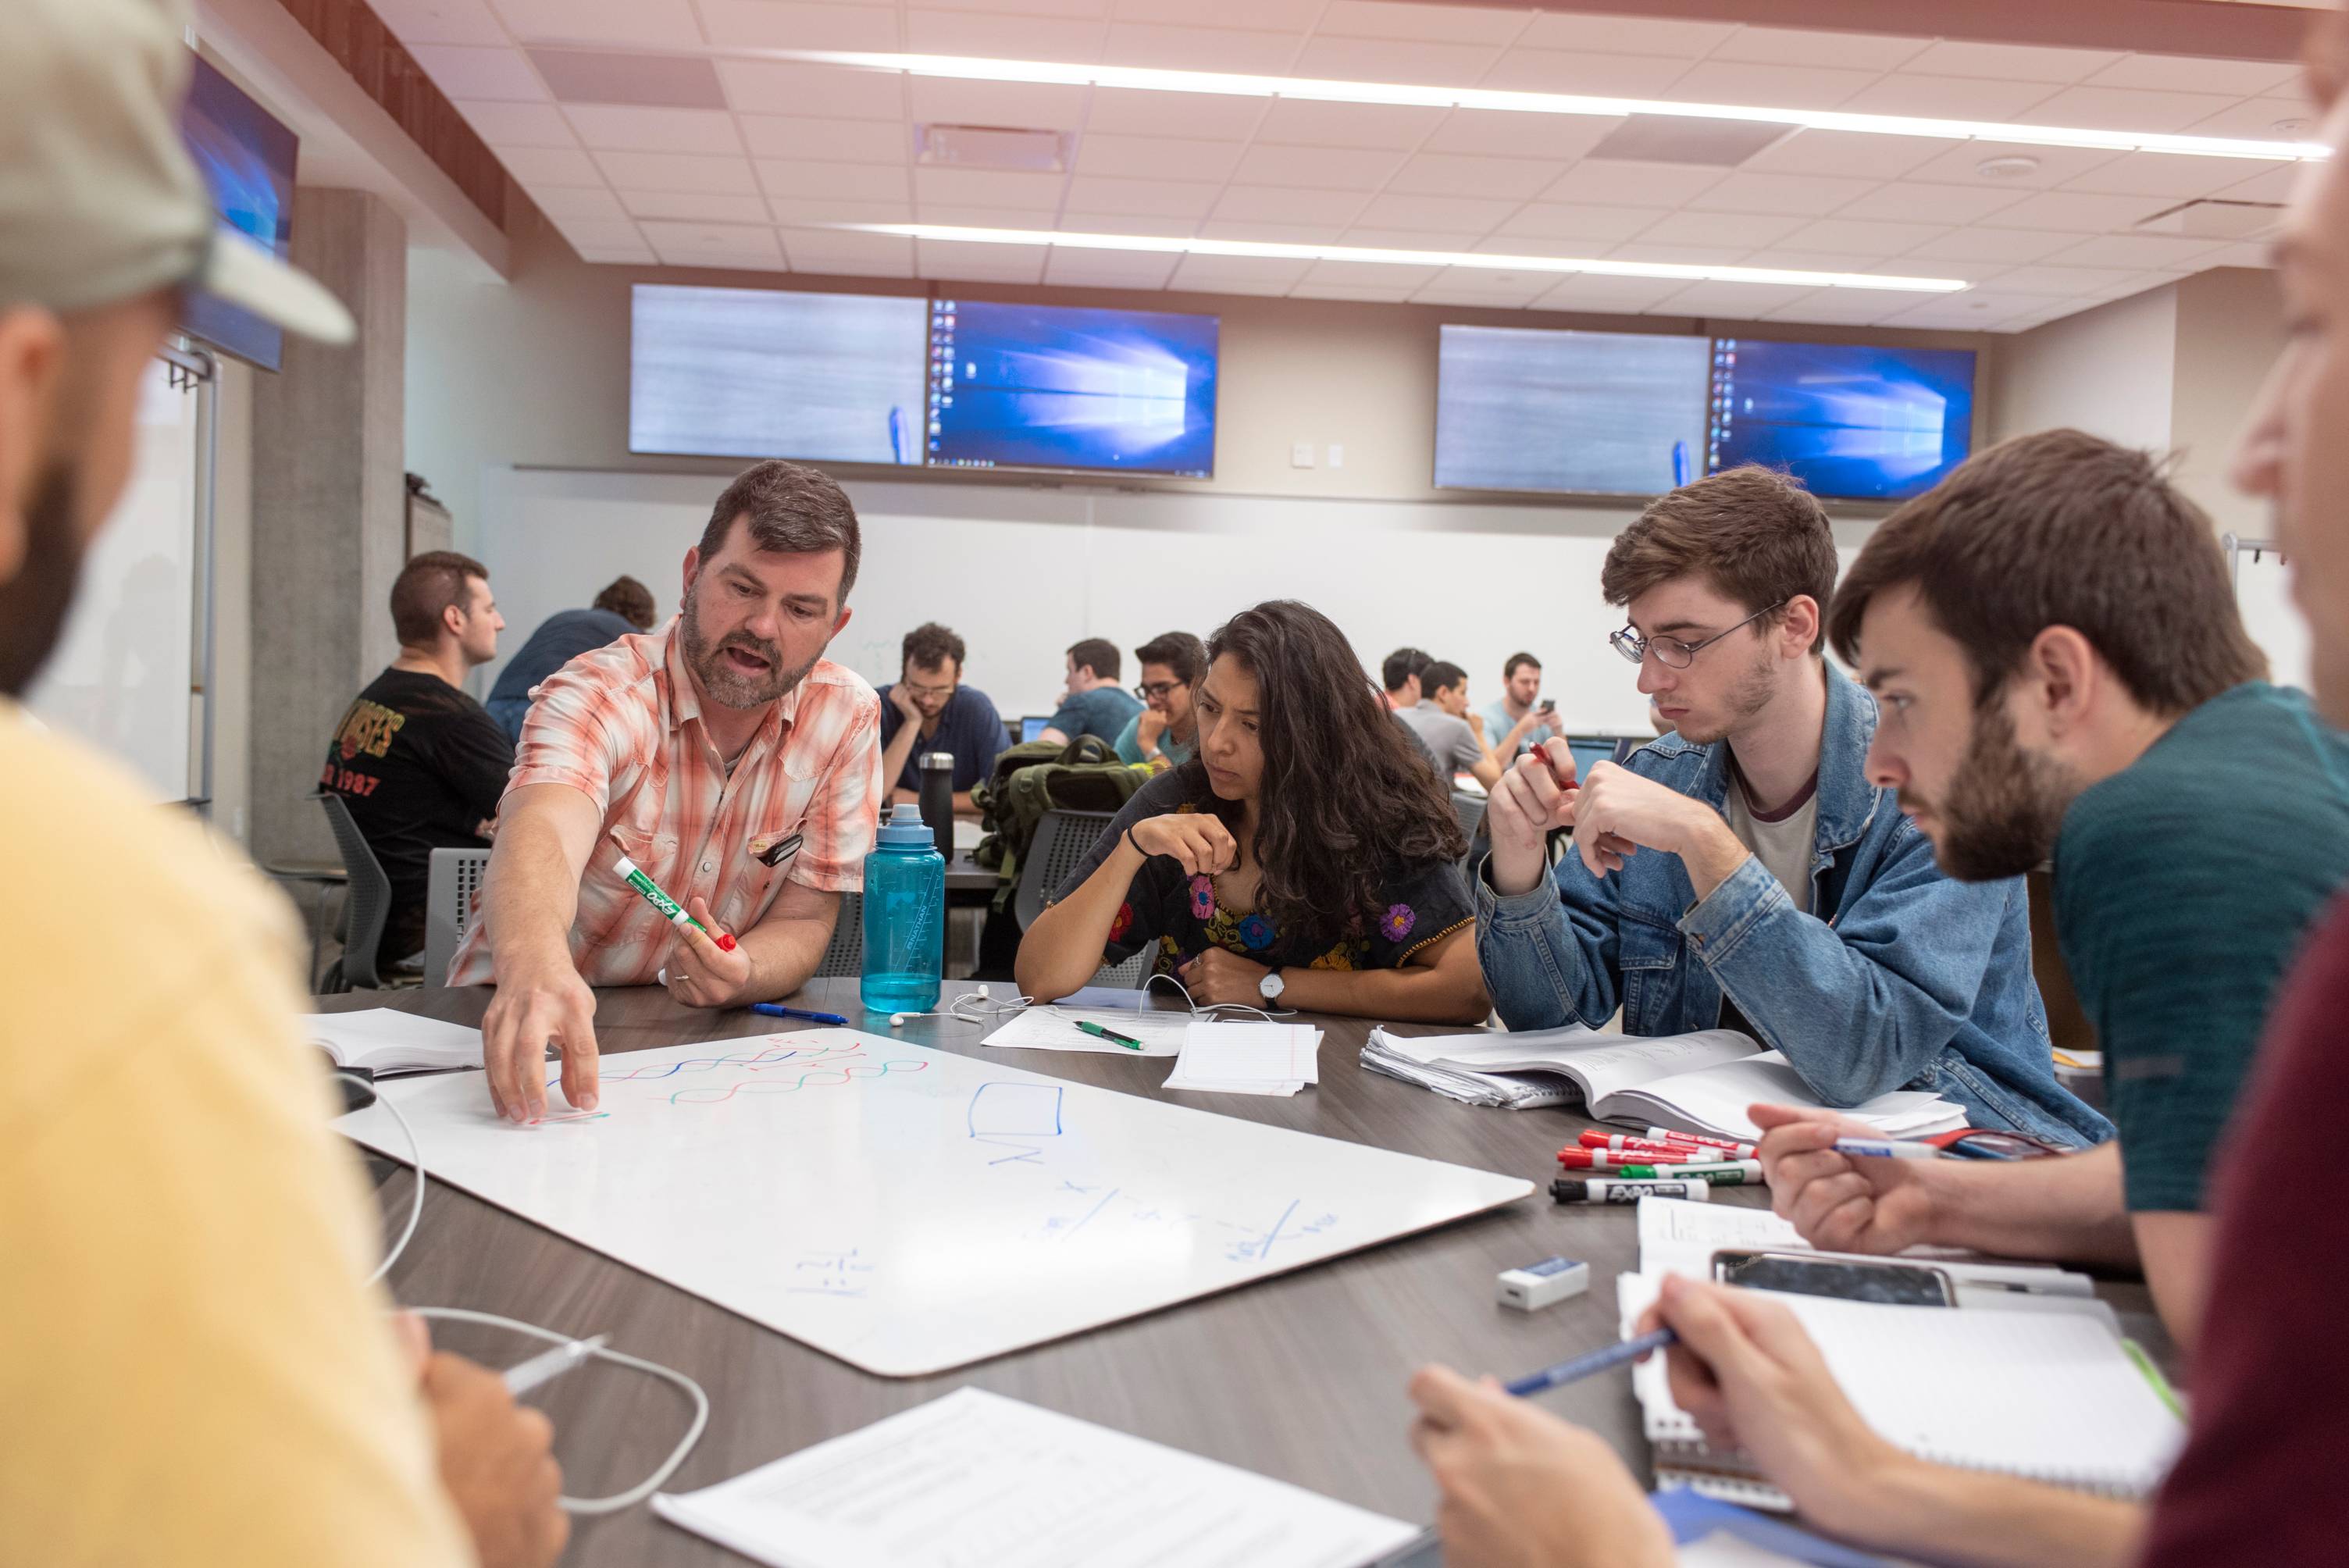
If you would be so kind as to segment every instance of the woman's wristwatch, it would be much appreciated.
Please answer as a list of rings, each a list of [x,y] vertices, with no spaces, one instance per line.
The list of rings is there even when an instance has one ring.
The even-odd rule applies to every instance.
[[[1285,983],[1280,966],[1273,966],[1259,981],[1258,988],[1260,995],[1267,1003],[1277,1004],[1285,988]]]

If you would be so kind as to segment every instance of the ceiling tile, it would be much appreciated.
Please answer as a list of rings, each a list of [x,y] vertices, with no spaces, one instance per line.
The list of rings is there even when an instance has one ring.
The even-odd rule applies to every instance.
[[[1723,171],[1717,168],[1590,159],[1578,164],[1543,192],[1545,201],[1668,208],[1684,205],[1723,177]]]
[[[789,63],[722,59],[716,64],[730,106],[738,112],[902,122],[905,108],[905,86],[896,75]]]
[[[1413,304],[1503,309],[1525,307],[1555,286],[1557,273],[1522,273],[1500,274],[1478,270],[1447,269],[1444,273],[1409,296]]]
[[[1424,150],[1492,156],[1550,159],[1564,162],[1578,160],[1628,120],[1620,117],[1538,115],[1495,110],[1454,109],[1424,142]]]
[[[2101,195],[2066,191],[2040,192],[1992,215],[1985,222],[1992,227],[2050,230],[2080,233],[2110,232],[2125,230],[2168,204],[2158,197]]]
[[[696,0],[709,43],[719,46],[888,51],[900,47],[894,7],[830,4],[799,4],[787,0]]]
[[[1526,200],[1553,181],[1556,168],[1546,160],[1508,158],[1491,158],[1423,152],[1407,160],[1387,183],[1386,189],[1392,192]]]
[[[1522,13],[1452,5],[1405,4],[1392,0],[1332,0],[1318,20],[1317,33],[1339,36],[1478,44],[1506,44],[1522,31],[1527,19]]]
[[[2014,320],[2045,312],[2066,314],[2062,302],[2033,297],[1977,297],[1970,294],[1940,297],[1915,304],[1886,319],[1881,325],[1911,330],[1921,329],[1995,331]]]
[[[1137,24],[1120,21],[1111,25],[1101,57],[1104,62],[1157,68],[1279,75],[1288,73],[1299,38],[1288,33],[1240,31],[1226,28]]]
[[[1088,133],[1079,143],[1075,163],[1076,172],[1086,175],[1220,182],[1229,178],[1242,154],[1238,145],[1231,142],[1126,136]]]
[[[1080,207],[1072,201],[1064,207],[1055,226],[1056,232],[1137,235],[1155,237],[1188,237],[1198,228],[1195,218],[1111,212],[1090,207]]]
[[[1837,107],[1878,78],[1878,72],[1703,60],[1677,80],[1665,97],[1680,101],[1789,108],[1824,108]]]
[[[450,98],[502,101],[545,101],[549,96],[525,57],[518,49],[425,45],[409,51],[440,91]]]
[[[2298,140],[2319,140],[2315,110],[2302,98],[2282,95],[2251,98],[2229,106],[2186,127],[2191,134]],[[2307,122],[2303,129],[2280,130],[2275,128],[2278,122]]]
[[[371,8],[398,39],[411,48],[420,45],[447,45],[503,46],[512,41],[502,22],[492,14],[484,0],[375,0]]]
[[[1443,267],[1342,261],[1323,261],[1314,263],[1304,282],[1309,284],[1413,290],[1433,280],[1442,271]]]
[[[1908,178],[1920,181],[1951,184],[1984,184],[2001,188],[2048,189],[2111,161],[2122,155],[2107,150],[2054,147],[1982,140],[1962,142],[1909,170]],[[2029,158],[2035,168],[1992,178],[1979,173],[1980,165],[1992,159]]]
[[[1580,274],[1569,274],[1555,287],[1536,300],[1538,309],[1590,312],[1641,312],[1687,286],[1678,280]]]
[[[738,119],[744,142],[754,158],[804,159],[822,161],[904,164],[909,160],[911,137],[903,123],[794,116],[740,115]]]
[[[1020,209],[938,201],[925,201],[918,204],[918,220],[924,223],[971,228],[1036,232],[1050,231],[1055,227],[1050,213],[1030,209]]]
[[[1114,0],[1113,13],[1120,21],[1152,22],[1194,25],[1211,23],[1216,26],[1302,34],[1309,30],[1323,9],[1326,0]],[[999,8],[1009,0],[989,0],[988,8]],[[1017,0],[1025,7],[1030,0]]]
[[[1775,243],[1805,224],[1804,217],[1755,213],[1682,211],[1665,215],[1636,236],[1640,243],[1657,242],[1713,247],[1716,254],[1733,251],[1743,252]]]
[[[1306,222],[1292,221],[1237,221],[1226,219],[1211,219],[1200,224],[1197,231],[1199,237],[1262,242],[1325,245],[1336,243],[1336,236],[1344,230],[1344,223]]]
[[[1412,288],[1404,285],[1376,287],[1319,284],[1308,281],[1299,284],[1288,294],[1290,298],[1338,300],[1360,303],[1402,304],[1408,300]]]
[[[1059,206],[1066,181],[1064,176],[1053,174],[918,167],[914,170],[914,192],[917,202],[944,202],[991,206],[1050,213]]]
[[[1421,107],[1323,102],[1279,98],[1268,105],[1255,139],[1262,143],[1381,150],[1406,151],[1416,148],[1447,118],[1445,109]],[[1527,117],[1511,114],[1504,117],[1517,121]]]
[[[1235,185],[1225,190],[1213,212],[1216,219],[1228,222],[1288,225],[1292,232],[1302,226],[1350,224],[1368,199],[1362,194],[1349,191]]]
[[[785,255],[793,272],[836,275],[913,277],[916,242],[907,237],[802,230],[784,230],[781,237]]]
[[[624,219],[615,220],[575,219],[572,220],[555,220],[556,226],[577,249],[626,249],[644,246],[645,240],[636,224]]]
[[[1982,182],[1972,185],[1930,184],[1919,181],[1896,181],[1884,184],[1836,211],[1838,217],[1918,222],[1970,223],[2027,199],[2030,191]]]
[[[1709,211],[1821,216],[1838,209],[1878,188],[1876,181],[1738,170],[1727,174],[1689,200],[1690,207]]]
[[[1999,274],[1994,281],[1997,292],[2051,295],[2058,297],[2080,295],[2127,283],[2136,273],[2132,268],[2057,267],[2041,264],[2017,267]]]
[[[2016,264],[2037,261],[2076,241],[2076,236],[2035,231],[1960,228],[1902,253],[1902,263],[2001,263]]]
[[[1872,325],[1910,306],[1912,300],[1909,296],[1847,289],[1823,289],[1802,295],[1760,315],[1756,320],[1806,325]]]
[[[909,198],[876,200],[835,198],[798,198],[772,197],[767,201],[778,223],[807,225],[912,222],[916,214]]]
[[[636,246],[574,247],[582,262],[592,264],[657,265],[659,258],[650,248],[640,244]]]
[[[2039,81],[2061,84],[2077,82],[2118,62],[2124,56],[2115,52],[1944,40],[1935,43],[1905,63],[1903,69],[1920,73]]]
[[[1411,231],[1485,232],[1514,212],[1518,203],[1507,201],[1413,195],[1384,194],[1372,198],[1360,212],[1358,222],[1366,226]]]
[[[521,42],[560,41],[673,47],[680,42],[698,41],[699,30],[688,0],[493,0],[493,6],[515,38]]]
[[[1506,51],[1476,86],[1504,90],[1645,98],[1663,97],[1673,82],[1687,72],[1688,60],[1657,56],[1593,54],[1580,51],[1515,48]]]
[[[2059,90],[2044,82],[2027,79],[1941,77],[1905,70],[1885,77],[1853,95],[1842,107],[1848,111],[1992,121],[2008,120]]]
[[[1248,258],[1191,255],[1182,258],[1169,284],[1169,288],[1204,292],[1285,293],[1299,282],[1312,266],[1311,262]]]
[[[1159,179],[1112,177],[1080,174],[1070,180],[1066,201],[1071,207],[1089,211],[1195,220],[1205,217],[1214,206],[1222,188],[1219,183]]]
[[[906,83],[912,117],[918,123],[940,123],[1074,130],[1084,123],[1087,88],[1081,87],[910,77]]]
[[[906,13],[908,47],[915,53],[1091,63],[1102,58],[1102,29],[1099,25],[1061,18],[961,11],[912,10]],[[885,9],[876,15],[894,30],[894,19]],[[895,48],[895,43],[865,47]]]
[[[2126,57],[2086,79],[2086,85],[2171,91],[2220,92],[2247,97],[2278,92],[2290,88],[2299,80],[2302,67],[2292,62],[2233,60],[2144,54]]]
[[[1823,65],[1879,71],[1894,69],[1926,47],[1930,39],[1883,35],[1788,29],[1747,25],[1710,52],[1710,58],[1780,65]]]
[[[2168,197],[2178,200],[2215,194],[2240,181],[2246,170],[2290,169],[2290,164],[2138,152],[2123,155],[2064,182],[2063,189],[2101,193]]]
[[[1752,252],[1741,259],[1740,265],[1797,271],[1837,273],[1861,273],[1884,270],[1912,270],[1905,260],[1897,265],[1886,263],[1882,258],[1836,253],[1801,251],[1785,247],[1767,247]]]
[[[742,157],[723,158],[657,153],[608,152],[595,154],[595,160],[615,185],[625,189],[687,191],[719,193],[754,194],[760,190],[749,160]]]
[[[1577,203],[1537,202],[1521,209],[1495,230],[1495,238],[1571,240],[1581,243],[1615,242],[1630,238],[1658,220],[1656,209]]]
[[[2201,271],[2221,266],[2240,267],[2271,270],[2275,265],[2273,254],[2265,244],[2255,242],[2243,242],[2226,246],[2203,257],[2198,264]]]
[[[1637,240],[1615,246],[1606,253],[1606,260],[1650,263],[1698,267],[1741,264],[1746,249],[1720,243],[1666,243]]]
[[[1795,131],[1745,160],[1740,167],[1747,170],[1879,179],[1898,178],[1948,150],[1965,145],[1956,140],[1807,129]]]
[[[1811,295],[1818,291],[1781,285],[1712,281],[1692,284],[1664,298],[1656,308],[1669,314],[1720,317],[1748,318]]]
[[[581,139],[588,148],[604,150],[730,155],[742,151],[731,116],[723,110],[647,108],[597,105],[572,105],[564,110]]]
[[[516,148],[570,148],[577,146],[577,139],[560,110],[551,104],[468,100],[456,102],[454,106],[481,139],[494,149]]]
[[[1785,248],[1879,256],[1894,256],[1950,232],[1947,228],[1920,224],[1828,218],[1795,232],[1783,242]]]
[[[1476,85],[1501,54],[1491,46],[1317,36],[1299,53],[1287,73],[1303,77],[1371,82],[1396,82],[1445,86]]]
[[[529,186],[601,186],[606,183],[604,174],[585,152],[565,149],[512,148],[499,150],[498,158],[515,179]]]
[[[616,196],[607,189],[585,187],[543,186],[528,191],[532,200],[546,216],[559,221],[623,219],[629,215]],[[756,215],[762,221],[765,216],[763,209]]]
[[[916,263],[919,275],[930,279],[1038,284],[1050,253],[1049,247],[921,240],[916,242]]]
[[[636,217],[697,222],[758,224],[771,222],[770,208],[760,197],[666,191],[623,191],[619,198],[628,212]]]
[[[1477,233],[1465,231],[1429,231],[1380,228],[1364,224],[1347,228],[1336,242],[1350,247],[1426,252],[1467,252],[1479,249]]]
[[[771,264],[779,268],[784,264],[781,248],[772,227],[647,221],[639,224],[647,240],[665,262],[674,264]]]
[[[809,198],[878,201],[903,199],[907,193],[906,172],[901,168],[875,164],[816,162],[809,160],[756,160],[759,182],[770,195],[781,198]],[[659,188],[643,182],[628,181],[631,186],[641,189]]]
[[[1164,287],[1181,256],[1174,253],[1121,253],[1053,247],[1049,255],[1042,281],[1057,286],[1154,289]]]
[[[1088,135],[1100,132],[1244,141],[1249,138],[1267,106],[1262,99],[1215,94],[1169,93],[1126,89],[1095,88],[1085,127]]]
[[[2137,268],[2168,268],[2210,264],[2205,260],[2224,244],[2209,239],[2151,234],[2096,235],[2044,258],[2050,265]]]
[[[1363,150],[1255,145],[1247,150],[1232,177],[1237,181],[1256,185],[1304,187],[1322,190],[1366,191],[1377,190],[1403,161],[1400,155],[1387,151]]]
[[[1520,39],[1520,46],[1662,56],[1683,59],[1700,58],[1726,40],[1737,30],[1734,24],[1644,18],[1634,16],[1546,13],[1536,15]]]
[[[1112,10],[1112,0],[1016,0],[1019,11],[1025,15],[1051,15],[1077,19],[1099,19],[1107,17]],[[922,0],[928,8],[998,12],[1006,9],[1007,0]],[[893,8],[893,0],[867,0],[868,4],[885,11]]]
[[[2075,87],[2052,96],[2013,117],[2020,122],[2138,131],[2175,132],[2234,106],[2234,100],[2222,95],[2085,87]]]
[[[2300,181],[2310,173],[2311,165],[2293,164],[2282,168],[2271,168],[2242,181],[2225,187],[2222,193],[2228,200],[2285,202],[2291,199]]]

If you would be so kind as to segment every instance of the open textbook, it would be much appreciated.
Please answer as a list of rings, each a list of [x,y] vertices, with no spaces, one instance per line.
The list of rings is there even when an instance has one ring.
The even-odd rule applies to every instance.
[[[305,1020],[305,1037],[343,1067],[364,1069],[379,1076],[483,1067],[484,1048],[481,1030],[388,1008],[376,1008],[309,1015]]]
[[[1744,1033],[1721,1029],[1650,1038],[1602,1033],[1578,1026],[1552,1030],[1416,1037],[1373,1028],[1361,1056],[1362,1066],[1472,1103],[1527,1109],[1580,1099],[1594,1119],[1726,1137],[1758,1138],[1745,1109],[1757,1100],[1809,1108],[1822,1105],[1781,1052],[1767,1051]],[[1963,1127],[1963,1108],[1928,1091],[1900,1090],[1881,1095],[1843,1112],[1891,1136],[1912,1137]]]

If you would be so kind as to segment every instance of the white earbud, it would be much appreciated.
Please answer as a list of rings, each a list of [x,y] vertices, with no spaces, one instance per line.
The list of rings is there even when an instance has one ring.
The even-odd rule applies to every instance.
[[[892,1015],[889,1021],[889,1026],[894,1029],[902,1026],[906,1020],[906,1015],[900,1013]]]

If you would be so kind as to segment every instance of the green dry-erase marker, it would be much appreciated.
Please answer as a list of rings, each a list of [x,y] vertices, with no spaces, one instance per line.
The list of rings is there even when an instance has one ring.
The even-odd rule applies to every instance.
[[[615,871],[674,925],[689,925],[709,936],[721,951],[732,952],[737,944],[731,934],[712,934],[625,854],[616,862]]]

